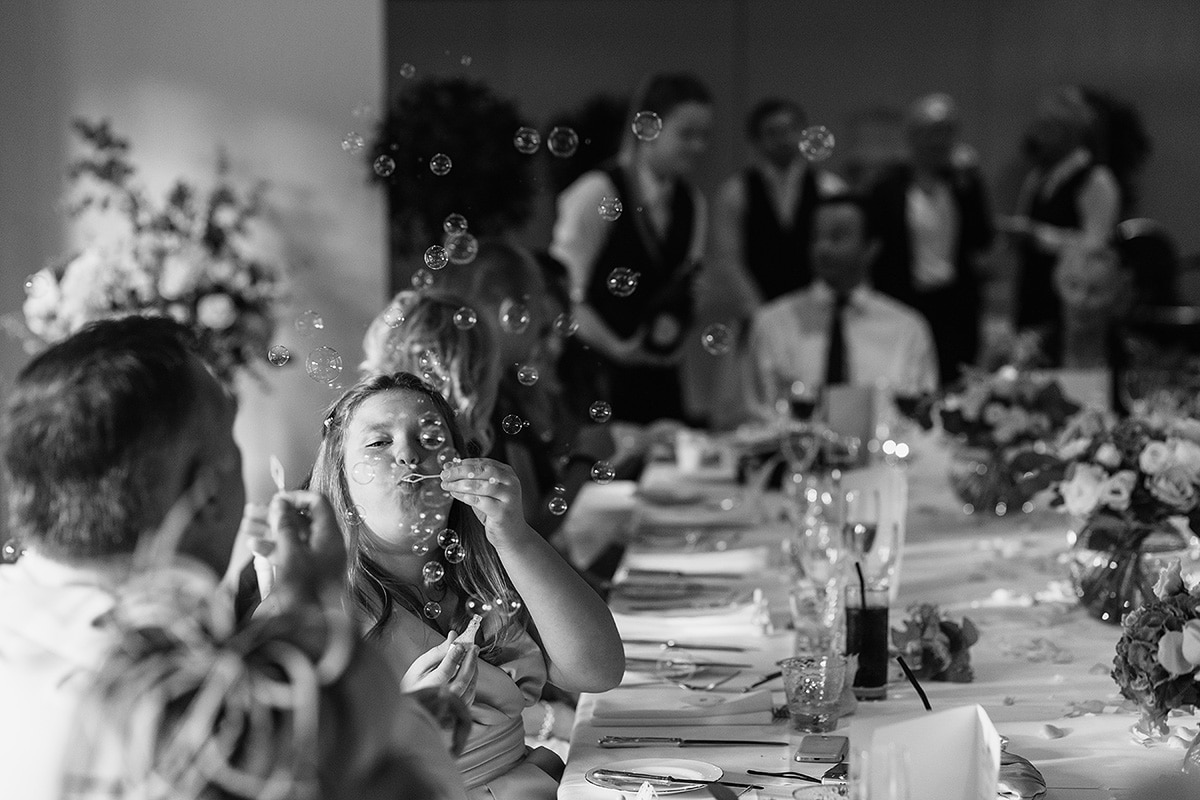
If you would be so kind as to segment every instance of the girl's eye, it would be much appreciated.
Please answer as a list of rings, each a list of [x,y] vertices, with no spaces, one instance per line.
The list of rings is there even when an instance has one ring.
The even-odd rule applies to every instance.
[[[369,448],[375,448],[380,447],[387,446],[388,442],[387,440],[378,439],[370,442],[366,446]]]

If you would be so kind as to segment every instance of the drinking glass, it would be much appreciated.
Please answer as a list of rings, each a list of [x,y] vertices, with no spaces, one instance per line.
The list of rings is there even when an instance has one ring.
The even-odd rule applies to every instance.
[[[860,584],[855,581],[848,581],[845,592],[846,649],[849,654],[857,654],[857,668],[852,684],[855,697],[860,700],[881,700],[886,698],[887,691],[889,660],[889,593],[886,586],[866,586],[865,595]]]
[[[853,558],[860,561],[874,548],[880,520],[880,493],[877,488],[849,490],[845,495],[845,520],[843,528],[846,546]]]
[[[780,663],[790,716],[791,729],[799,732],[822,733],[834,730],[837,725],[837,708],[841,699],[847,665],[846,656],[834,653],[816,655],[803,655],[785,659]]]

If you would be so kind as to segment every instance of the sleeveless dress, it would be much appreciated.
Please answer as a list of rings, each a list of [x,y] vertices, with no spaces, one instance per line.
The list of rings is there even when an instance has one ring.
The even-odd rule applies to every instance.
[[[471,800],[553,800],[557,794],[558,782],[526,758],[528,751],[524,741],[523,709],[537,702],[548,677],[542,648],[522,629],[517,637],[502,649],[495,665],[479,660],[476,696],[470,708],[473,724],[468,740],[457,761]],[[392,621],[378,641],[398,677],[402,676],[415,657],[443,642],[445,638],[406,610],[398,608]]]

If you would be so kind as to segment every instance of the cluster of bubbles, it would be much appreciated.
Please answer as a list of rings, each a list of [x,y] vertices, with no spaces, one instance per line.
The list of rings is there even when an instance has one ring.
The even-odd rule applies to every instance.
[[[701,338],[702,345],[707,352],[714,356],[726,354],[733,348],[735,336],[728,326],[720,323],[715,323],[707,327],[703,332]]]
[[[433,174],[440,177],[448,174],[452,168],[452,161],[450,157],[443,153],[437,153],[429,159],[429,168]]]
[[[809,161],[816,162],[827,160],[832,153],[835,145],[834,135],[824,125],[817,125],[806,128],[802,131],[799,146],[800,153]]]
[[[602,196],[598,209],[599,215],[605,220],[611,222],[615,221],[621,216],[623,209],[623,205],[619,197]]]
[[[450,380],[450,372],[442,361],[437,351],[429,348],[422,348],[417,355],[417,363],[422,379],[433,388],[439,392],[443,392]],[[428,424],[429,414],[420,419],[422,429]],[[442,424],[436,414],[432,418],[438,425]],[[427,449],[435,449],[433,446]]]
[[[605,423],[612,417],[612,409],[611,404],[606,401],[598,400],[589,405],[589,415],[592,420],[597,423]]]
[[[628,268],[619,267],[612,270],[607,278],[606,284],[609,291],[615,296],[623,298],[630,297],[636,289],[641,274]]]
[[[532,386],[537,383],[539,376],[538,370],[533,365],[520,365],[517,370],[517,379],[520,384],[526,386]]]
[[[468,613],[486,616],[494,612],[507,616],[517,615],[523,607],[523,601],[516,594],[508,594],[504,596],[491,599],[470,598],[463,604]]]
[[[499,310],[499,323],[502,330],[506,333],[516,335],[522,334],[527,330],[532,318],[527,305],[519,299],[507,298],[502,303]]]
[[[631,130],[640,141],[651,141],[657,138],[662,131],[663,123],[659,115],[651,111],[641,111],[636,114],[631,124]]]

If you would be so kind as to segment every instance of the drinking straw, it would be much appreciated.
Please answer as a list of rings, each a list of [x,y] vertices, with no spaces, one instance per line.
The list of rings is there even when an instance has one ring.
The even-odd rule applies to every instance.
[[[861,566],[861,562],[857,561],[855,563],[855,568],[860,585],[860,599],[861,605],[864,610],[866,609],[866,594],[867,592],[863,570]]]
[[[903,656],[897,654],[896,658],[905,675],[918,694],[927,712],[933,710],[925,692],[917,680],[914,674],[904,660]]]

